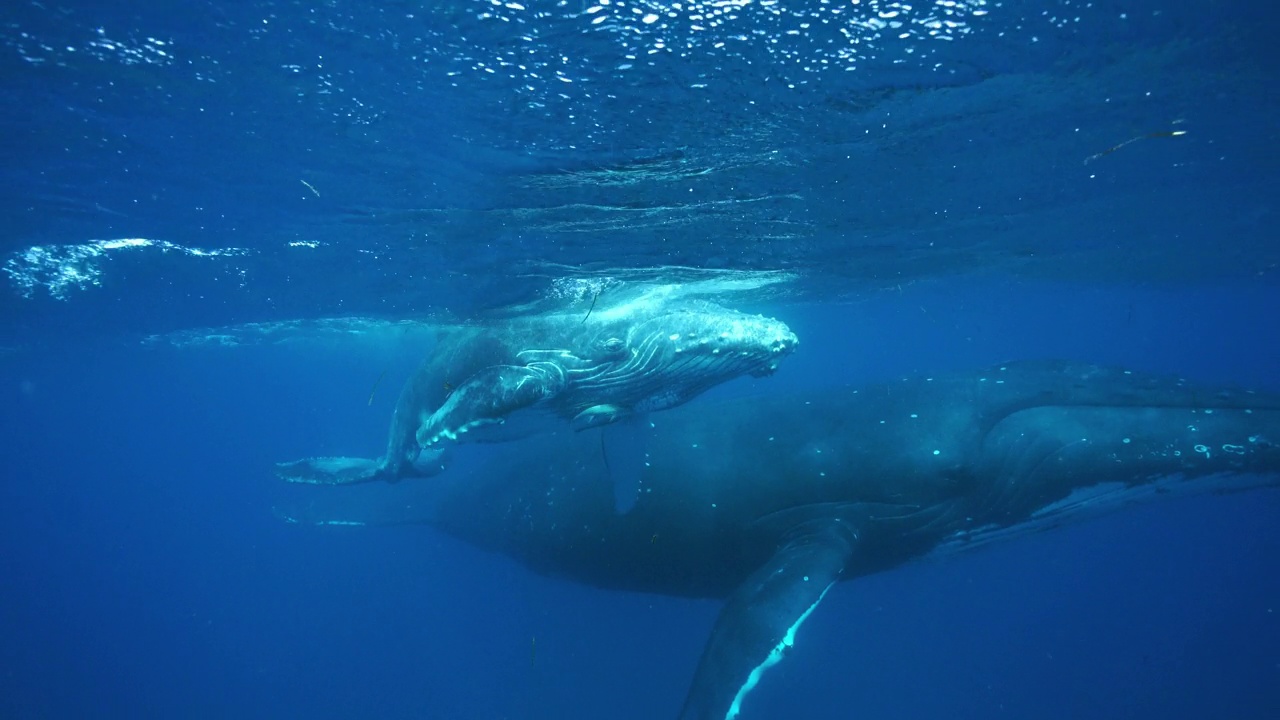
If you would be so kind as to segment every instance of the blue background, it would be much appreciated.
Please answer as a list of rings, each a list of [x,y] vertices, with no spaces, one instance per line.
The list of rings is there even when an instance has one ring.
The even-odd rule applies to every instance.
[[[1280,245],[1274,232],[1280,172],[1280,91],[1274,3],[1249,0],[1207,2],[1008,0],[963,17],[972,32],[933,45],[864,34],[853,46],[827,43],[832,26],[770,15],[757,3],[688,54],[680,42],[623,70],[626,12],[591,31],[580,8],[527,0],[540,18],[486,2],[97,2],[10,0],[0,13],[0,579],[0,718],[448,718],[494,720],[675,717],[719,603],[607,592],[544,577],[425,528],[300,528],[279,520],[273,463],[318,454],[372,455],[382,448],[397,391],[429,346],[421,324],[478,320],[571,295],[584,309],[592,283],[741,281],[724,303],[785,319],[802,342],[775,377],[718,387],[712,394],[775,392],[1038,358],[1071,358],[1280,393]],[[839,586],[802,628],[796,648],[749,697],[742,718],[1280,718],[1280,492],[1273,490],[1172,500],[942,561],[923,562]],[[857,68],[810,75],[832,48],[858,50]],[[534,70],[486,72],[518,54]],[[769,42],[711,42],[740,33]]]
[[[718,604],[599,591],[533,575],[508,560],[476,551],[424,527],[375,529],[307,528],[285,525],[272,515],[272,462],[326,446],[378,449],[395,392],[382,391],[367,405],[369,387],[388,360],[388,341],[220,349],[94,345],[5,359],[7,472],[0,509],[4,554],[2,714],[6,717],[671,717],[681,699]],[[1279,530],[1280,493],[1176,499],[947,560],[931,561],[842,585],[803,628],[796,649],[753,694],[744,717],[991,717],[1273,717],[1280,703]],[[1275,388],[1278,347],[1257,332],[1279,305],[1275,292],[1235,288],[1165,291],[1012,284],[974,289],[972,283],[936,282],[853,307],[793,307],[787,315],[806,344],[766,386],[775,392],[837,377],[870,381],[924,368],[971,367],[1009,357],[1056,357],[1068,353],[1206,380]],[[387,387],[410,371],[414,353],[399,339]]]

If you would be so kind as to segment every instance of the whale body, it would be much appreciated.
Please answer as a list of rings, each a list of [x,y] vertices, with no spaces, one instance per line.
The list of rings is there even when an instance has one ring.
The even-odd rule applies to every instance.
[[[437,483],[326,489],[331,495],[308,497],[305,513],[284,513],[291,521],[308,524],[381,525],[426,522],[478,546],[508,554],[536,570],[600,587],[725,600],[678,716],[681,720],[734,719],[749,703],[749,693],[796,642],[797,632],[835,583],[886,570],[925,556],[955,552],[1168,495],[1280,485],[1280,396],[1203,387],[1181,380],[1071,362],[1021,362],[966,373],[912,378],[876,385],[691,404],[652,418],[638,502],[626,515],[614,512],[608,458],[594,433],[560,432],[501,446],[457,465]]]

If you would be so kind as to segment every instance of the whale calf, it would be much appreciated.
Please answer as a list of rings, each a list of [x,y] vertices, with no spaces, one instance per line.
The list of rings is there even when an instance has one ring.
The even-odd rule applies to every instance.
[[[440,455],[450,447],[463,442],[497,442],[553,430],[562,422],[577,430],[603,426],[684,404],[712,387],[744,375],[760,377],[772,373],[797,345],[798,339],[783,322],[760,315],[750,315],[699,300],[672,300],[661,289],[618,296],[586,311],[552,312],[446,331],[423,365],[405,384],[392,419],[386,452],[381,458],[317,457],[277,464],[277,474],[287,481],[314,484],[347,484],[437,474],[441,468]]]
[[[671,714],[683,720],[733,719],[750,706],[750,693],[796,642],[798,632],[835,583],[886,570],[925,556],[954,552],[1167,495],[1280,485],[1280,395],[1202,387],[1182,380],[1072,362],[1019,362],[972,372],[912,378],[875,385],[690,404],[653,417],[639,498],[631,513],[614,513],[606,462],[594,433],[557,432],[492,448],[459,464],[433,483],[327,488],[322,496],[309,493],[303,512],[280,511],[292,523],[374,525],[427,523],[481,547],[505,553],[542,572],[600,587],[724,600],[683,704]]]

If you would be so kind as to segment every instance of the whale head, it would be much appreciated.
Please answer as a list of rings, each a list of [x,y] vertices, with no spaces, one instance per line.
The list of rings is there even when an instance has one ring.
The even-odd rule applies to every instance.
[[[611,337],[603,342],[611,349],[611,358],[573,379],[569,403],[576,406],[575,426],[586,427],[612,422],[622,416],[670,408],[685,403],[714,386],[743,375],[762,377],[774,373],[782,359],[794,351],[799,341],[794,333],[781,321],[760,315],[750,315],[706,304],[664,310],[628,324],[623,337]]]

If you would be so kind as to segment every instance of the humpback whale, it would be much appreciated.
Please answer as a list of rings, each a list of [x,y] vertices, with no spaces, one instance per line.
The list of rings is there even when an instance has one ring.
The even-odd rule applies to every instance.
[[[446,332],[422,366],[405,384],[393,416],[386,453],[382,458],[318,457],[277,464],[277,474],[287,481],[316,484],[345,484],[437,474],[444,449],[461,442],[497,442],[551,430],[559,419],[578,430],[612,424],[621,420],[681,405],[712,387],[742,375],[766,376],[797,346],[797,338],[784,323],[761,315],[749,315],[703,301],[670,299],[661,289],[621,296],[585,312],[553,312]]]
[[[325,488],[323,497],[309,492],[303,512],[280,511],[289,521],[306,524],[378,525],[427,523],[476,545],[512,556],[537,571],[607,588],[724,600],[679,713],[680,720],[750,718],[750,693],[797,642],[799,631],[835,583],[878,573],[922,557],[956,552],[1161,496],[1280,485],[1280,396],[1202,387],[1187,381],[1071,362],[1019,362],[973,372],[904,379],[879,385],[696,403],[653,417],[639,501],[628,515],[613,513],[606,467],[593,433],[555,432],[474,454],[434,483]]]

